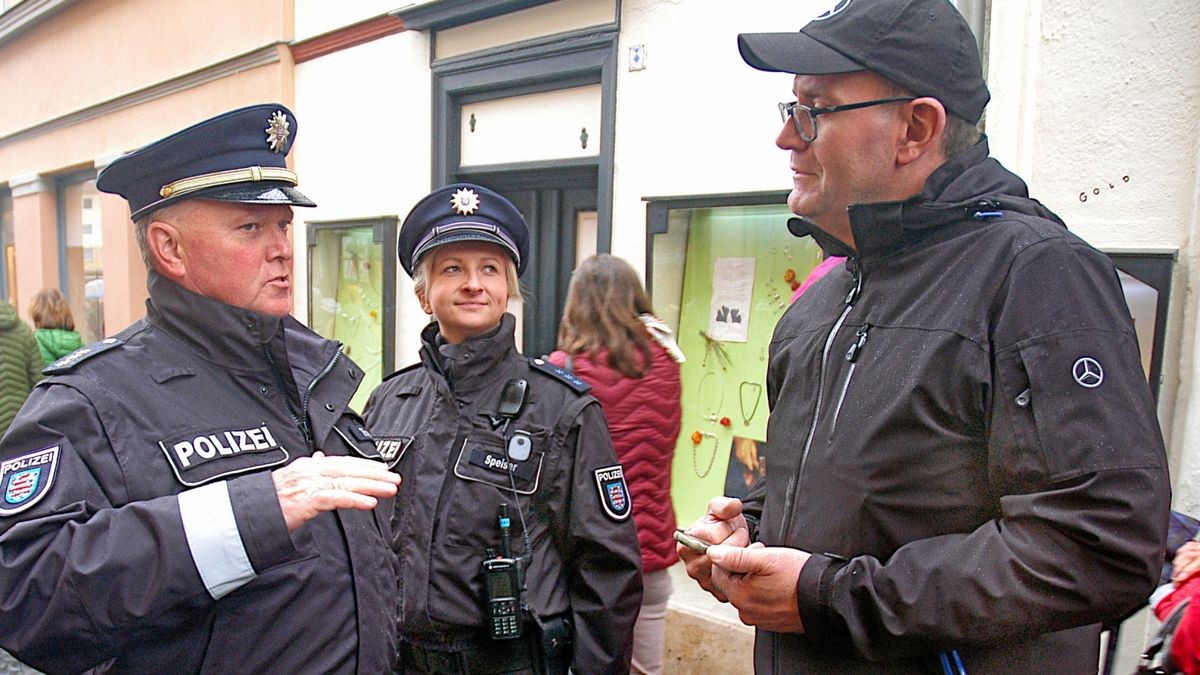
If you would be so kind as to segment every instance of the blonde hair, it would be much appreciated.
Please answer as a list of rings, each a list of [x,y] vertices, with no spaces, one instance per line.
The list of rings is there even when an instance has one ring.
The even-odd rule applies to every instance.
[[[46,288],[37,292],[32,299],[30,312],[35,328],[55,328],[69,330],[74,330],[75,326],[70,307],[58,289],[54,288]]]
[[[571,355],[584,354],[593,357],[603,348],[608,348],[608,365],[629,377],[641,378],[648,370],[653,356],[649,346],[650,338],[639,315],[653,313],[652,305],[635,270],[623,259],[607,254],[598,254],[585,259],[573,272],[558,338],[558,348]]]

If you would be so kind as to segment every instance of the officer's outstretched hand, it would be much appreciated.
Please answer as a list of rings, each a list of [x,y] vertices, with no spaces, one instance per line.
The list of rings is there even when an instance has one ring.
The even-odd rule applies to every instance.
[[[767,547],[757,542],[748,547],[714,546],[709,548],[706,555],[712,561],[712,582],[739,611],[739,617],[745,624],[775,632],[803,633],[804,629],[797,602],[797,584],[801,570],[811,556],[805,551],[784,547]]]
[[[293,531],[322,511],[347,508],[370,510],[376,506],[377,499],[395,496],[401,478],[380,462],[356,457],[328,456],[318,450],[312,457],[303,457],[282,468],[271,472],[288,530]]]
[[[749,532],[742,510],[741,500],[723,497],[715,497],[709,502],[706,514],[689,527],[686,532],[704,541],[727,546],[744,547],[750,544]],[[712,563],[707,555],[692,550],[678,543],[677,550],[684,561],[688,574],[703,588],[723,602],[729,601],[721,591],[713,585],[711,577],[712,571]]]

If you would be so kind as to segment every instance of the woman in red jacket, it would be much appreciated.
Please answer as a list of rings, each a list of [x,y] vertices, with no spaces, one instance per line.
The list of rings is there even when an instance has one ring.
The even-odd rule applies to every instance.
[[[633,513],[642,554],[643,601],[634,632],[632,672],[661,674],[663,666],[663,640],[667,603],[672,590],[667,568],[678,560],[672,535],[676,521],[670,495],[672,455],[680,428],[680,364],[684,359],[667,326],[653,314],[651,303],[635,270],[621,258],[601,253],[584,260],[573,273],[559,334],[559,348],[548,360],[574,373],[592,386],[591,393],[601,403],[633,500]]]

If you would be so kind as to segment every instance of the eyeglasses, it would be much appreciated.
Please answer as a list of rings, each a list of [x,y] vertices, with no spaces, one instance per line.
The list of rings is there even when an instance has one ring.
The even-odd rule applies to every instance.
[[[778,106],[783,122],[791,118],[802,140],[806,142],[813,142],[817,136],[817,115],[827,114],[869,107],[890,103],[916,100],[917,97],[898,97],[874,100],[830,107],[816,108],[806,106],[794,101],[789,103],[779,103]]]

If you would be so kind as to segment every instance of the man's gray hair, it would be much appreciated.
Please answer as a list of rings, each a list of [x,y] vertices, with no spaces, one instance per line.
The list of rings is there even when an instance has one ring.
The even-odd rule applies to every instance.
[[[148,226],[156,220],[168,220],[175,216],[179,206],[188,202],[183,201],[160,208],[142,216],[134,223],[135,237],[144,264],[148,272],[154,270],[153,258],[148,241]]]
[[[982,133],[978,125],[969,122],[947,111],[946,117],[947,121],[943,134],[941,148],[946,159],[950,158],[967,150],[972,147],[980,140]],[[915,96],[912,92],[884,78],[889,88],[883,93],[884,97],[899,97]]]

